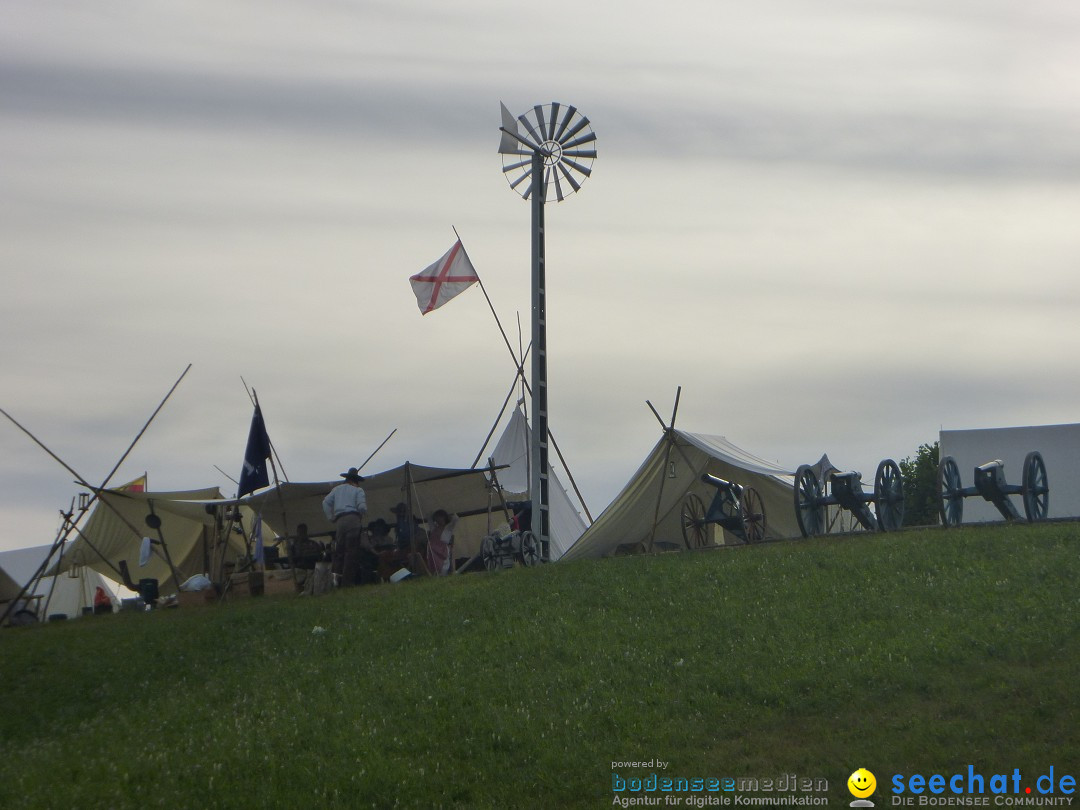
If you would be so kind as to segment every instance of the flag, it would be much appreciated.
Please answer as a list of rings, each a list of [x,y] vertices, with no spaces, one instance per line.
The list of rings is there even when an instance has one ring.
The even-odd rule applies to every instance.
[[[147,475],[145,472],[143,475],[117,488],[119,491],[130,492],[145,492],[147,483]]]
[[[421,272],[410,277],[410,282],[414,291],[421,313],[425,315],[442,305],[465,290],[479,279],[459,239],[440,259]]]
[[[256,404],[251,424],[245,452],[243,467],[239,480],[237,497],[241,497],[269,484],[269,479],[266,463],[271,453],[271,445],[265,427],[260,407]]]

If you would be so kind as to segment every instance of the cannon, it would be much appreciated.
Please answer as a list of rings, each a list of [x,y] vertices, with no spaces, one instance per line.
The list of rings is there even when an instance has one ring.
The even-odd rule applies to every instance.
[[[812,466],[804,464],[795,473],[794,502],[797,522],[804,538],[825,533],[825,506],[837,505],[849,511],[867,531],[895,531],[903,524],[904,498],[902,476],[898,465],[891,459],[885,459],[877,467],[872,495],[863,491],[861,473],[832,471],[827,477],[831,485],[831,495],[826,495],[823,484]],[[876,508],[872,513],[869,506],[872,502]]]
[[[497,532],[484,537],[481,542],[480,559],[486,570],[490,571],[514,567],[518,561],[530,567],[540,562],[541,558],[540,543],[531,531],[531,501],[509,502],[506,507],[512,512],[508,533]]]
[[[1003,461],[996,460],[974,467],[975,486],[971,487],[962,487],[958,464],[952,456],[946,456],[940,460],[937,475],[937,489],[939,501],[939,512],[943,527],[959,526],[962,522],[964,498],[978,495],[993,504],[1007,521],[1018,520],[1020,516],[1009,496],[1016,494],[1021,494],[1027,522],[1034,522],[1045,519],[1048,513],[1049,488],[1045,464],[1039,451],[1031,451],[1026,455],[1023,468],[1021,485],[1009,485],[1005,478]]]
[[[681,523],[684,540],[688,549],[701,548],[708,544],[708,525],[714,523],[729,531],[745,543],[759,542],[765,538],[766,520],[764,507],[761,497],[752,487],[739,485],[704,472],[700,481],[717,488],[707,511],[701,498],[695,493],[688,493],[684,499],[681,514]]]

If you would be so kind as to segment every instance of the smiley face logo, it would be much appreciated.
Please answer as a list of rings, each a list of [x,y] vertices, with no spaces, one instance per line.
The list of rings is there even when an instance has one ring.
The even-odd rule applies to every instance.
[[[857,798],[865,798],[873,794],[876,788],[876,779],[873,773],[864,768],[859,768],[850,775],[847,784],[850,793]]]

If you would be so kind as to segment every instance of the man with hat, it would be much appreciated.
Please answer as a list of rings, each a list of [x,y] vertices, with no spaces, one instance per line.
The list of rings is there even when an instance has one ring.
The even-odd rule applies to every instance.
[[[339,474],[345,481],[334,487],[322,502],[324,514],[336,527],[332,561],[335,583],[342,586],[354,585],[360,569],[363,552],[363,518],[366,512],[366,495],[360,484],[364,479],[353,466],[347,472]]]

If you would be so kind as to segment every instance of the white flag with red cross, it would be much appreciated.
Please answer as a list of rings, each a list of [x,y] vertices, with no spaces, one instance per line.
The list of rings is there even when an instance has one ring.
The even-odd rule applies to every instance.
[[[425,315],[441,306],[480,280],[479,279],[459,239],[440,259],[421,272],[410,277],[410,282],[414,291],[421,313]]]

